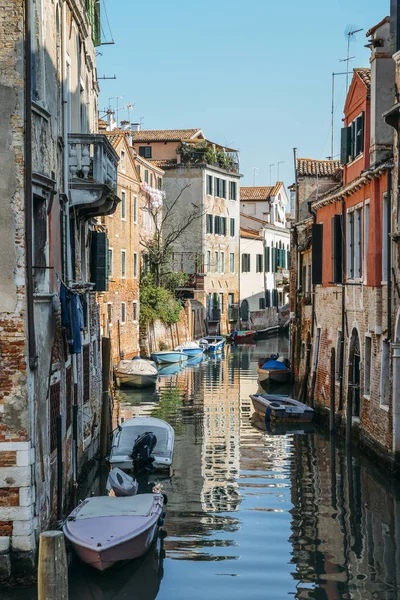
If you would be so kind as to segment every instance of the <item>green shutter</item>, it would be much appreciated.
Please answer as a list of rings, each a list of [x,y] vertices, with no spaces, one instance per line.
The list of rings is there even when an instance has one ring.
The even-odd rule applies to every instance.
[[[344,127],[341,131],[341,164],[347,164],[351,155],[351,127]]]
[[[92,232],[90,269],[91,273],[91,282],[95,284],[94,291],[100,292],[108,290],[108,242],[106,234],[103,232]]]

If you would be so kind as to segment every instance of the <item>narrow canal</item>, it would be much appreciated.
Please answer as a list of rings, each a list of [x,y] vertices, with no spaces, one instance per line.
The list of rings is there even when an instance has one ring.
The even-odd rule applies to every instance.
[[[70,569],[70,598],[77,600],[107,600],[128,598],[132,600],[226,600],[335,599],[386,600],[400,599],[400,490],[388,476],[362,457],[346,455],[341,448],[332,446],[326,434],[318,431],[264,431],[251,426],[252,405],[248,395],[257,390],[257,359],[279,349],[280,353],[287,351],[285,339],[271,339],[254,346],[227,350],[224,357],[206,358],[202,363],[162,377],[155,391],[120,391],[118,399],[119,418],[127,419],[140,415],[152,415],[169,421],[175,429],[176,435],[173,478],[162,483],[169,500],[164,528],[167,534],[164,540],[144,557],[121,568],[100,574],[74,560]],[[23,590],[4,596],[8,600],[32,600],[36,593]]]

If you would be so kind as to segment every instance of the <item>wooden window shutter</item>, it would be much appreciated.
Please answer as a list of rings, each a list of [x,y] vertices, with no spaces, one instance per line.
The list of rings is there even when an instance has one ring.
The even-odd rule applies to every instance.
[[[271,247],[267,246],[265,248],[265,272],[269,272],[270,270],[270,248]]]
[[[312,227],[312,285],[322,284],[323,246],[323,224],[313,224]]]
[[[91,278],[91,282],[95,284],[94,291],[100,292],[101,291],[108,291],[108,242],[106,233],[102,232],[92,232],[91,245],[91,258],[90,262]]]
[[[335,215],[331,220],[331,227],[332,249],[332,283],[342,283],[343,267],[343,258],[342,245],[343,241],[342,232],[342,215]]]
[[[341,129],[341,164],[347,164],[351,155],[351,127],[345,127]]]

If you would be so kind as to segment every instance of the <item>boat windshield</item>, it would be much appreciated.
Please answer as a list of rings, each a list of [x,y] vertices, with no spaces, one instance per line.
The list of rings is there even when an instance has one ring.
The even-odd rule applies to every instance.
[[[146,432],[153,432],[157,439],[157,443],[153,452],[162,451],[166,449],[168,438],[168,430],[161,427],[154,427],[144,426],[131,426],[123,427],[119,437],[117,445],[114,449],[115,453],[126,455],[130,455],[132,451],[135,440],[141,435]]]

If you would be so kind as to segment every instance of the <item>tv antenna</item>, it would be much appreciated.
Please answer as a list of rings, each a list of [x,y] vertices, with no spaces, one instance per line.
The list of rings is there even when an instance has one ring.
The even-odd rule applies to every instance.
[[[269,165],[270,177],[270,185],[272,185],[272,167],[275,166],[275,163],[273,163]]]
[[[286,162],[284,161],[278,161],[277,164],[277,181],[279,181],[279,174],[280,164],[284,164]]]
[[[258,175],[259,168],[255,167],[253,167],[253,186],[255,186],[256,178]]]
[[[128,112],[129,127],[131,127],[131,122],[130,111],[134,108],[135,104],[133,103],[128,103],[125,108]]]
[[[344,34],[347,39],[347,58],[340,61],[341,62],[346,62],[346,95],[348,90],[348,86],[349,64],[350,60],[354,59],[356,57],[350,57],[350,45],[352,41],[355,41],[355,37],[357,33],[363,30],[362,28],[358,28],[354,25],[347,25]]]

